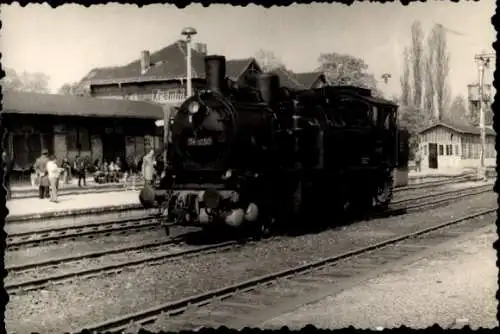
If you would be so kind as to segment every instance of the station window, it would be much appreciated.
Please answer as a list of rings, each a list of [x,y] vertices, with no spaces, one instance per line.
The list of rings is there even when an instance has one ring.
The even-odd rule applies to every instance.
[[[443,145],[439,145],[439,156],[442,156],[444,152],[444,150]]]
[[[427,145],[423,145],[423,151],[425,156],[429,155],[428,154],[428,146]]]
[[[457,145],[455,145],[455,155],[457,155],[458,157],[459,153],[459,146]]]

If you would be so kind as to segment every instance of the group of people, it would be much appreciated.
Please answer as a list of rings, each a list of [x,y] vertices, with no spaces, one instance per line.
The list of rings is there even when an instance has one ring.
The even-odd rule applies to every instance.
[[[123,165],[119,156],[116,160],[109,163],[105,160],[101,165],[97,159],[93,166],[89,166],[87,159],[78,154],[72,165],[67,158],[63,159],[59,167],[54,155],[49,155],[48,150],[43,149],[40,157],[38,157],[32,166],[32,181],[34,185],[38,187],[38,194],[40,199],[48,198],[53,202],[58,202],[58,196],[59,184],[61,180],[66,184],[69,184],[73,175],[78,176],[78,187],[86,186],[86,175],[90,170],[94,169],[94,180],[99,183],[119,182],[123,177],[127,178],[131,174],[140,173],[146,184],[153,184],[154,178],[160,176],[164,166],[163,160],[160,154],[156,154],[154,149],[149,150],[148,153],[141,158],[136,159],[131,163]],[[13,162],[4,151],[2,154],[2,165],[5,177],[4,184],[7,190],[7,199],[11,198],[10,181],[10,175],[13,169]]]
[[[96,183],[114,183],[112,182],[118,183],[123,176],[123,172],[124,172],[120,157],[117,157],[114,163],[112,160],[109,164],[106,160],[101,164],[98,159],[95,161],[94,166],[95,170],[94,175],[94,179]]]
[[[34,166],[35,173],[36,177],[36,184],[38,185],[39,193],[39,198],[43,199],[50,197],[50,202],[58,202],[57,193],[59,186],[59,180],[64,171],[64,168],[60,168],[57,164],[56,159],[54,155],[48,155],[48,150],[44,149],[41,156],[35,161]]]

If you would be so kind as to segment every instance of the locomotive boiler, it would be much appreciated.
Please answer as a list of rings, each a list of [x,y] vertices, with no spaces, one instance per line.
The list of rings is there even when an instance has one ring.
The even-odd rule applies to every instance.
[[[405,164],[404,151],[407,144],[401,142],[401,137],[397,124],[397,106],[388,101],[374,98],[369,90],[350,86],[338,87],[329,86],[316,89],[295,91],[280,86],[279,77],[271,74],[259,74],[240,87],[226,78],[224,56],[206,56],[205,61],[206,87],[184,101],[169,122],[166,149],[167,162],[163,176],[157,186],[146,185],[140,192],[140,201],[144,207],[157,206],[167,222],[202,227],[225,226],[235,228],[249,227],[260,233],[268,233],[273,225],[327,223],[338,213],[353,207],[360,209],[386,209],[392,197],[393,178],[394,170]]]

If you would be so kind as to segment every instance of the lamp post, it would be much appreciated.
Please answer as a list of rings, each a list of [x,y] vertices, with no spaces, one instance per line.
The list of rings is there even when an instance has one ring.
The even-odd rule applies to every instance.
[[[192,96],[192,75],[191,54],[191,44],[192,36],[197,34],[197,32],[195,28],[189,27],[187,27],[182,30],[181,34],[186,37],[187,59],[187,94],[186,98]]]
[[[486,179],[485,158],[485,148],[486,144],[485,127],[484,100],[484,73],[489,64],[489,62],[493,55],[485,54],[477,55],[476,54],[475,59],[478,63],[479,73],[479,88],[478,86],[479,94],[479,109],[480,117],[479,121],[480,133],[481,146],[480,157],[480,177],[485,180]]]

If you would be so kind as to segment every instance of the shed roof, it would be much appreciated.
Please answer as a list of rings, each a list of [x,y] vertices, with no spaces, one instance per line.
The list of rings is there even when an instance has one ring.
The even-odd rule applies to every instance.
[[[274,74],[278,76],[280,81],[280,86],[285,87],[290,89],[299,90],[307,89],[307,87],[298,81],[295,74],[292,72],[284,68],[281,68],[281,67],[271,72]]]
[[[296,80],[306,87],[311,88],[314,83],[319,79],[325,80],[325,75],[321,72],[304,72],[302,73],[295,73],[295,76]]]
[[[2,108],[4,113],[17,114],[33,114],[46,115],[69,116],[105,117],[120,118],[159,119],[163,119],[163,108],[159,105],[146,102],[110,99],[100,99],[87,97],[67,95],[45,94],[22,92],[4,91],[3,95]]]
[[[468,125],[460,124],[455,122],[445,121],[439,121],[434,123],[420,131],[421,134],[429,131],[437,127],[445,127],[455,132],[463,134],[468,134],[479,135],[480,131],[479,127],[476,127]],[[495,137],[496,133],[493,129],[486,127],[484,132],[488,135],[494,135]]]
[[[133,82],[162,81],[169,80],[182,79],[187,77],[187,69],[186,62],[187,46],[185,41],[180,40],[150,55],[151,64],[147,71],[141,73],[141,63],[139,58],[126,65],[122,66],[99,68],[92,69],[79,83],[94,85]],[[237,59],[227,60],[226,65],[227,76],[231,79],[236,80],[241,76],[251,63],[256,60],[253,58],[245,58],[243,59]],[[205,78],[204,58],[205,54],[194,49],[192,49],[191,57],[192,61],[192,78],[197,79],[201,79]]]

